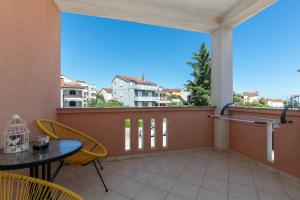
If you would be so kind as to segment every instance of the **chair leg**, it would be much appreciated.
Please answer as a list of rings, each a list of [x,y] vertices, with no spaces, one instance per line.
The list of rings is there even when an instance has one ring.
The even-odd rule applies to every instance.
[[[100,161],[101,160],[97,160],[100,166],[101,170],[103,170],[104,169]]]
[[[54,181],[56,177],[60,171],[64,164],[64,160],[61,160],[59,165],[53,174],[51,178],[51,182],[55,182]]]
[[[98,169],[97,165],[96,165],[95,161],[93,161],[94,167],[95,167],[98,174],[105,188],[106,192],[108,192],[108,190],[101,175],[99,170]]]

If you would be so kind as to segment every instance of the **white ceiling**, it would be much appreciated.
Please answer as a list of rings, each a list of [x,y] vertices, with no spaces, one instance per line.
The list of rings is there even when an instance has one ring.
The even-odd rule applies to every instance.
[[[277,1],[278,0],[55,0],[57,4],[62,11],[80,14],[103,17],[142,23],[188,30],[203,32],[212,32],[218,28],[223,27],[231,28],[236,26],[263,10]]]

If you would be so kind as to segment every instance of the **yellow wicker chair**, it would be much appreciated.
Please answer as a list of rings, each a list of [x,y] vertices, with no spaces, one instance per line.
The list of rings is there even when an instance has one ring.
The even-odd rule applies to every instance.
[[[97,166],[95,161],[97,161],[101,169],[103,169],[99,159],[103,158],[107,155],[107,151],[105,147],[99,142],[93,138],[79,131],[61,123],[54,121],[43,119],[37,120],[37,125],[40,130],[47,135],[52,139],[75,139],[80,140],[83,144],[83,148],[77,153],[69,157],[64,159],[63,163],[70,165],[80,165],[84,166],[92,162],[105,188],[106,192],[108,191],[100,172]]]
[[[0,172],[0,200],[41,200],[45,199],[66,200],[83,200],[83,198],[71,191],[63,187],[56,184],[39,179],[29,177],[16,174],[8,173],[4,172]]]

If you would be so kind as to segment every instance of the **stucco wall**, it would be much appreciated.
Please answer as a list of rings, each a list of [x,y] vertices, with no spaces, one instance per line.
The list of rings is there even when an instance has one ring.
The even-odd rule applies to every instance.
[[[259,162],[270,166],[290,175],[300,178],[300,150],[299,146],[300,142],[300,136],[299,132],[300,128],[300,112],[297,110],[291,110],[287,112],[287,120],[293,121],[293,123],[285,124],[281,124],[279,128],[274,130],[274,146],[275,162],[273,163],[267,161],[266,145],[267,141],[266,130],[266,126],[262,125],[258,125],[236,122],[230,122],[230,136],[229,141],[231,149],[247,156]],[[234,115],[255,116],[275,119],[279,119],[279,117],[281,110],[275,109],[261,109],[239,108],[230,108],[230,112]]]
[[[0,92],[1,96],[0,101],[0,140],[2,140],[2,135],[6,122],[12,113],[19,113],[28,123],[33,134],[38,133],[35,127],[34,120],[38,118],[56,118],[56,108],[59,107],[60,79],[60,12],[53,0],[2,0],[0,3]]]
[[[135,154],[151,153],[206,147],[213,147],[213,120],[207,117],[213,113],[215,108],[211,107],[179,108],[157,107],[155,108],[111,108],[99,109],[95,108],[77,109],[58,109],[58,119],[59,121],[79,130],[82,131],[100,141],[108,150],[110,156],[125,156]],[[156,145],[155,149],[150,149],[150,123],[151,119],[155,119],[156,123]],[[131,129],[130,134],[131,151],[125,151],[125,119],[130,119],[130,125]],[[141,150],[138,149],[138,120],[143,119],[144,131],[144,148]],[[163,123],[163,118],[167,119],[168,144],[167,147],[162,147]]]

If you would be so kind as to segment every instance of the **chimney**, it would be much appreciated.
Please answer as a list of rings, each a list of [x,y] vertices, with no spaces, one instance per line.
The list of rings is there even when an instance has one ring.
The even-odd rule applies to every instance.
[[[144,73],[143,75],[142,73],[141,80],[144,81],[145,81]]]

